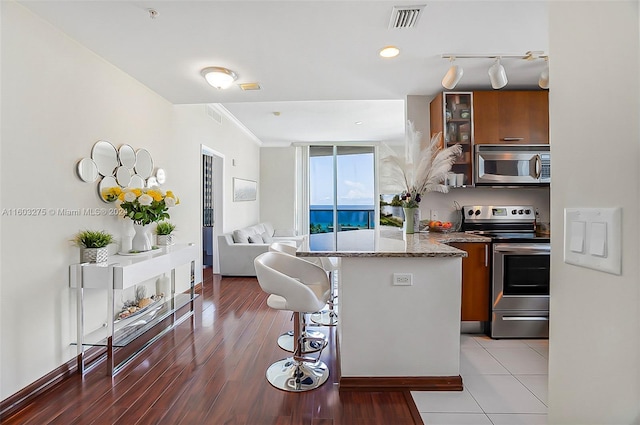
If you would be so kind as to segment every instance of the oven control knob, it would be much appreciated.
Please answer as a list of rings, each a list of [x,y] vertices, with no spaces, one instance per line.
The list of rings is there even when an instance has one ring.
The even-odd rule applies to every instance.
[[[475,213],[476,217],[478,215],[480,215],[481,211],[480,210],[476,210]]]
[[[468,213],[469,216],[472,216],[474,212],[472,211],[474,210],[469,210]]]
[[[530,213],[531,215],[531,210],[527,209],[525,210],[525,214],[529,215]]]
[[[511,211],[512,216],[513,215],[517,214],[517,209],[516,211],[515,209]]]
[[[518,214],[521,215],[525,212],[521,209],[522,210],[518,210]]]

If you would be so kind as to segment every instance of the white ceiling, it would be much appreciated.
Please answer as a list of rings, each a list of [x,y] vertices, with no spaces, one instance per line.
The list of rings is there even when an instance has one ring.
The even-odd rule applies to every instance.
[[[441,57],[443,53],[484,54],[523,54],[528,51],[548,51],[547,6],[544,0],[514,1],[443,0],[435,1],[246,1],[242,0],[156,1],[37,1],[23,0],[22,4],[174,104],[221,103],[265,144],[295,141],[390,141],[402,139],[404,132],[404,100],[407,95],[434,95],[443,89],[439,83],[450,64]],[[507,89],[536,88],[538,77],[544,66],[544,60],[503,59],[509,80]],[[200,74],[201,68],[221,65],[239,73],[237,83],[258,82],[261,91],[243,91],[236,85],[224,91],[209,87]],[[493,59],[457,59],[457,63],[464,68],[464,76],[456,90],[490,89],[487,73]],[[393,6],[427,4],[416,27],[408,29],[388,29]],[[379,49],[387,45],[397,45],[402,52],[395,60],[378,57]],[[149,7],[160,13],[155,20],[150,18]]]

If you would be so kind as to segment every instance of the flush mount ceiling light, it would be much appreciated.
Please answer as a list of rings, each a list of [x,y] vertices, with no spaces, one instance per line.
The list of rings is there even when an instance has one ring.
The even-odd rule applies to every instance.
[[[384,58],[393,58],[399,55],[400,51],[396,46],[386,46],[380,50],[379,55]]]
[[[457,59],[495,59],[493,65],[489,68],[488,73],[492,88],[497,89],[505,87],[508,81],[506,72],[501,59],[510,58],[520,59],[528,61],[534,61],[542,59],[548,62],[548,56],[542,51],[527,51],[524,55],[510,54],[442,54],[441,57],[448,59],[452,62]],[[453,63],[442,80],[442,86],[450,90],[457,84],[462,76],[461,67],[456,67]],[[540,75],[538,83],[541,88],[548,89],[549,71],[547,63],[545,68]],[[459,75],[460,78],[455,78]]]
[[[489,68],[488,73],[490,79],[491,85],[493,89],[500,89],[506,86],[508,82],[506,72],[504,68],[500,62],[500,58],[496,58],[494,64]]]
[[[235,72],[223,67],[207,67],[202,70],[201,74],[206,80],[210,85],[218,89],[225,89],[231,86],[238,76]]]
[[[463,75],[463,67],[453,64],[455,57],[450,58],[451,65],[447,72],[442,80],[442,86],[448,90],[452,90],[459,82]]]

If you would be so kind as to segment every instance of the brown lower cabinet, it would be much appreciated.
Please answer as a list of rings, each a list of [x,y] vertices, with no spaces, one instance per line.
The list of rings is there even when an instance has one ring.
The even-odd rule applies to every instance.
[[[488,243],[450,243],[450,245],[467,252],[469,256],[462,259],[462,298],[461,321],[489,321],[490,299],[490,255]]]

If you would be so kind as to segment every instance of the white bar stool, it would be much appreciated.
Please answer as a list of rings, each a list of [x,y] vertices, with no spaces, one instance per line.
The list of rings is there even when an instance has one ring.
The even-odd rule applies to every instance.
[[[267,300],[269,307],[280,310],[289,310],[294,312],[294,338],[296,342],[296,347],[293,356],[278,361],[269,366],[266,372],[266,377],[270,384],[279,389],[292,392],[299,392],[311,390],[319,387],[327,381],[329,374],[328,368],[324,362],[320,361],[321,350],[316,358],[306,357],[302,351],[304,343],[309,337],[304,336],[302,332],[303,313],[317,311],[323,307],[329,299],[330,289],[330,282],[324,269],[299,258],[279,252],[268,252],[260,255],[254,260],[258,281],[263,291],[270,294]]]
[[[303,353],[313,353],[323,349],[328,344],[328,339],[324,333],[317,331],[306,329],[306,321],[303,314],[302,316],[302,333],[308,337],[303,347]],[[293,352],[295,348],[294,330],[281,334],[278,338],[277,342],[280,348],[289,352]],[[279,252],[296,257],[297,247],[293,244],[289,244],[285,242],[274,242],[269,247],[269,252]],[[309,261],[316,265],[322,265],[319,262]]]

